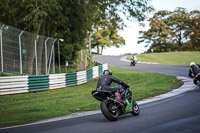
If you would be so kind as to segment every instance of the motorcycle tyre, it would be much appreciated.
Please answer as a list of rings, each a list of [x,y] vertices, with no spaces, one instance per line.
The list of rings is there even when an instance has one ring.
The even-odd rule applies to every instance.
[[[137,103],[133,100],[132,103],[133,101],[132,110],[131,114],[135,116],[138,116],[140,113],[140,109]],[[136,108],[138,110],[135,110],[135,106]]]
[[[107,106],[108,102],[107,100],[103,100],[101,103],[101,111],[106,118],[111,121],[116,121],[117,120],[119,116],[119,112],[116,110],[116,114],[115,115],[111,113],[108,107],[107,108],[108,104]]]

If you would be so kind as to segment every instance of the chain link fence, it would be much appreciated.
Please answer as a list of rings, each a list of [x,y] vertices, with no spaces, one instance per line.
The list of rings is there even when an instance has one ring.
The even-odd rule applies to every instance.
[[[55,58],[54,45],[57,40],[58,39],[39,35],[35,35],[29,32],[18,29],[17,28],[0,23],[0,72],[16,73],[32,75],[41,75],[46,74],[55,73]]]

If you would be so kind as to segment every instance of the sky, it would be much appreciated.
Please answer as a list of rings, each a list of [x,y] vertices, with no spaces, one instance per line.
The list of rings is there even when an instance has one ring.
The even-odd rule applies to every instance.
[[[138,39],[139,35],[139,31],[143,30],[144,31],[148,30],[148,23],[149,22],[145,21],[145,27],[143,27],[139,26],[139,23],[135,21],[136,22],[132,21],[133,22],[127,21],[124,17],[124,20],[127,26],[124,30],[119,32],[120,35],[125,39],[126,43],[126,45],[122,46],[119,48],[112,47],[110,48],[104,48],[103,53],[103,55],[119,55],[127,53],[142,53],[148,49],[148,48],[143,47],[145,46],[144,42],[143,44],[137,44]],[[177,8],[175,7],[180,7],[187,8],[185,9],[189,12],[193,10],[200,10],[200,0],[153,0],[149,3],[151,3],[155,9],[155,13],[156,12],[160,10],[166,10],[173,11]],[[148,15],[149,18],[153,16],[153,13]],[[94,50],[92,51],[97,51],[95,50]]]

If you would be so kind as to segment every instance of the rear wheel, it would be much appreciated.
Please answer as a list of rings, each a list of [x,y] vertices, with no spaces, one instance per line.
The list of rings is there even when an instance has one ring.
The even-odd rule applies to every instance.
[[[140,114],[140,110],[138,105],[133,99],[132,103],[133,101],[132,108],[132,113],[131,111],[132,115],[137,116]]]
[[[133,64],[134,67],[136,65],[136,61],[134,61]]]
[[[108,120],[112,121],[116,121],[118,119],[119,115],[119,113],[116,106],[106,100],[103,100],[101,103],[101,110],[103,114]]]

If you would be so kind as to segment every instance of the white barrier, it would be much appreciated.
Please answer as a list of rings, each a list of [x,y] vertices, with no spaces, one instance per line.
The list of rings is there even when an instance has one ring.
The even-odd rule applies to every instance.
[[[86,70],[78,72],[77,73],[77,85],[79,85],[87,82],[87,75]]]
[[[66,76],[65,75],[67,74],[63,73],[61,74],[50,74],[49,77],[49,89],[53,89],[62,88],[66,87],[66,82],[65,78]]]
[[[0,77],[0,95],[14,94],[19,93],[25,93],[29,92],[28,89],[28,76],[10,76],[8,77]]]
[[[91,69],[86,70],[77,72],[75,73],[65,73],[57,74],[43,75],[23,76],[14,76],[0,77],[0,95],[14,94],[19,93],[25,93],[29,92],[45,90],[52,89],[64,88],[70,86],[79,85],[85,83],[90,80],[99,76],[100,73],[109,68],[108,67],[107,64],[103,64],[102,67],[96,66]],[[67,77],[68,74],[68,79]]]

